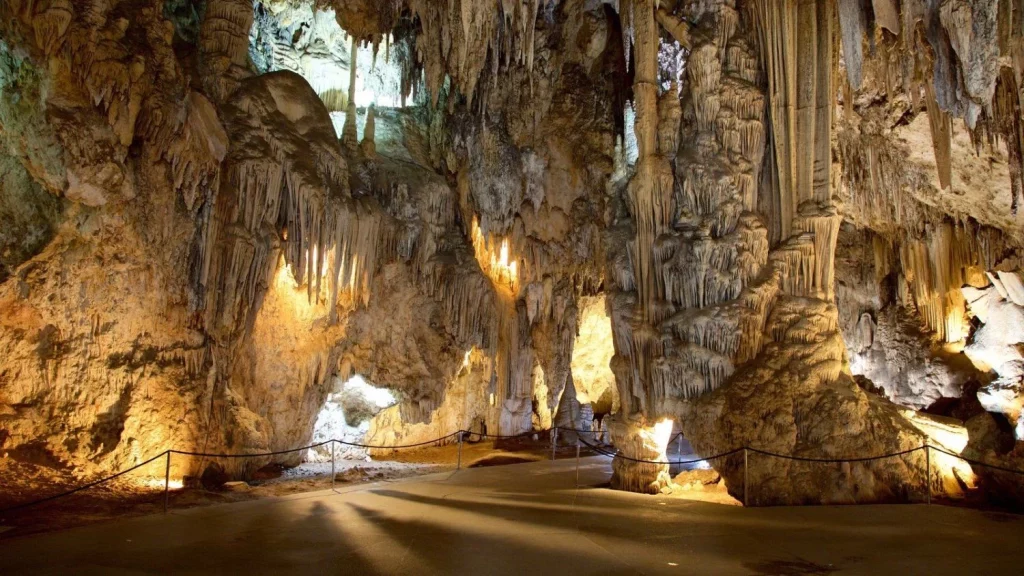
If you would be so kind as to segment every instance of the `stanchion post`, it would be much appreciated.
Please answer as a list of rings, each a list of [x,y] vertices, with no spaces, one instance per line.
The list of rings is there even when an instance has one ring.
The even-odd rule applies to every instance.
[[[332,455],[331,464],[331,480],[332,490],[336,489],[335,488],[336,478],[336,466],[335,451],[336,443],[332,438],[331,447],[332,445],[331,451]]]
[[[577,433],[576,452],[576,487],[579,488],[579,477],[580,455],[580,440]]]
[[[463,432],[461,429],[458,433],[458,451],[457,470],[461,470],[461,458],[463,442]]]
[[[164,513],[167,514],[169,506],[169,476],[170,472],[171,456],[172,453],[169,449],[166,453],[165,478],[164,510]]]
[[[558,427],[552,427],[552,454],[551,458],[553,462],[555,459],[555,452],[557,444],[558,431]]]
[[[743,504],[745,507],[749,505],[748,493],[749,487],[748,458],[748,451],[745,446],[743,450],[744,464],[744,497]]]
[[[926,502],[929,506],[931,504],[932,494],[931,467],[930,456],[930,451],[929,446],[926,442],[924,446],[926,458],[926,475],[927,497]]]

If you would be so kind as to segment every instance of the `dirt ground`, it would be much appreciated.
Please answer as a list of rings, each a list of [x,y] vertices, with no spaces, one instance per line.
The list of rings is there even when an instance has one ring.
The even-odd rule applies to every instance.
[[[113,519],[160,513],[164,510],[163,459],[134,473],[71,495],[26,508],[0,513],[0,539],[60,529]],[[528,462],[552,457],[547,438],[526,437],[511,440],[464,442],[460,457],[458,444],[394,451],[375,451],[370,460],[338,460],[335,464],[335,483],[345,485],[383,481],[454,470],[460,464],[466,468]],[[274,470],[273,466],[262,469],[252,481],[227,483],[218,489],[172,486],[167,499],[168,510],[244,501],[326,489],[331,487],[331,462],[321,462]],[[87,482],[65,471],[7,461],[0,468],[0,510],[70,490]],[[576,447],[559,447],[556,458],[576,458]]]

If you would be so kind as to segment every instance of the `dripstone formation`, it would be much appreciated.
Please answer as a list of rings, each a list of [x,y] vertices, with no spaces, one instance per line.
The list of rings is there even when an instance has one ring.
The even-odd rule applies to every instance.
[[[655,494],[671,483],[664,450],[675,429],[703,456],[748,446],[775,453],[826,459],[904,452],[928,443],[972,458],[1024,464],[1024,283],[1020,277],[1024,186],[1024,3],[1014,0],[151,0],[7,0],[0,13],[0,472],[25,484],[90,477],[128,467],[168,448],[212,452],[274,451],[307,444],[326,400],[356,374],[394,393],[399,403],[373,416],[365,440],[380,446],[422,442],[462,429],[510,435],[562,426],[594,431],[616,445],[612,487]],[[883,460],[830,465],[760,456],[712,461],[735,496],[747,485],[766,504],[907,500],[926,491],[954,496],[980,488],[995,500],[1020,504],[1024,490],[1003,475],[938,457],[929,468],[919,451]],[[199,476],[209,467],[242,479],[268,463],[297,464],[299,454],[271,459],[181,459],[174,476]]]

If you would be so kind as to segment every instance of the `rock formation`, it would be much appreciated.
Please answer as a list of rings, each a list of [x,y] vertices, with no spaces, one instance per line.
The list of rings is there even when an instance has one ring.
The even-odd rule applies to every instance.
[[[911,450],[927,442],[986,458],[1012,458],[1024,440],[1024,379],[1016,320],[1024,299],[1018,251],[1024,236],[1016,211],[1024,192],[1024,132],[1021,121],[1024,7],[1011,0],[696,0],[385,0],[142,0],[11,0],[0,5],[0,460],[85,477],[131,465],[167,448],[211,452],[257,452],[298,447],[312,439],[318,415],[354,374],[394,393],[396,401],[364,424],[367,441],[386,446],[427,441],[462,429],[506,435],[564,427],[606,426],[617,449],[612,485],[655,493],[672,482],[664,461],[669,434],[678,426],[702,456],[743,447],[812,458],[859,457]],[[970,484],[952,461],[927,476],[920,451],[882,460],[837,465],[754,456],[746,477],[759,503],[848,502],[916,498],[927,484],[952,495]],[[243,478],[271,460],[179,459],[174,476],[199,476],[210,464]],[[743,465],[735,456],[713,463],[734,496],[742,491]],[[922,425],[914,409],[968,422]],[[984,477],[980,485],[1016,498],[1003,477]],[[1005,427],[1016,431],[1017,447],[1006,445]]]

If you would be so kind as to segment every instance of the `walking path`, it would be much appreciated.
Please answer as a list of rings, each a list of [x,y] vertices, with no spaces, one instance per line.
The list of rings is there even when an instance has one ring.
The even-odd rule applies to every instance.
[[[574,459],[481,468],[250,502],[190,509],[20,538],[0,539],[0,574],[235,574],[327,573],[336,574],[630,574],[1018,574],[1024,563],[1024,517],[942,506],[906,505],[825,507],[746,508],[681,499],[675,496],[644,496],[599,488],[610,477],[609,459],[602,457],[584,458],[577,491]]]

